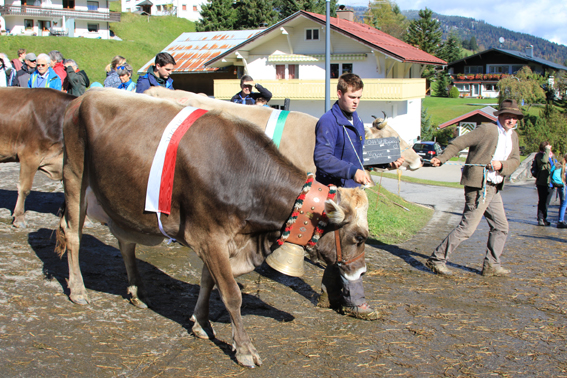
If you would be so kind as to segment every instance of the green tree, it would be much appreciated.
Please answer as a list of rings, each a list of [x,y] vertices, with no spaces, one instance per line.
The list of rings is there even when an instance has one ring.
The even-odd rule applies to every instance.
[[[327,14],[326,13],[326,0],[274,0],[274,9],[279,13],[278,21],[282,20],[286,18],[300,10],[306,11],[323,15]],[[331,0],[330,7],[331,17],[336,17],[336,6],[337,0]]]
[[[450,75],[444,70],[436,71],[435,80],[431,85],[432,89],[432,96],[443,97],[448,97],[448,88],[451,82]]]
[[[442,129],[439,129],[434,132],[434,137],[437,142],[441,145],[444,146],[448,145],[450,140],[451,140],[457,136],[457,131],[456,126],[452,125],[454,126],[449,126]]]
[[[539,145],[542,141],[549,141],[552,146],[555,153],[560,156],[567,153],[567,140],[564,135],[567,135],[567,118],[558,109],[549,102],[541,111],[539,116],[527,116],[525,120],[521,123],[518,129],[528,152],[534,152],[538,151]]]
[[[427,141],[432,140],[433,140],[435,128],[432,124],[431,121],[431,114],[430,116],[428,112],[428,108],[424,108],[422,104],[421,117],[421,140]]]
[[[278,21],[278,14],[274,9],[272,0],[240,0],[237,4],[237,21],[235,27],[236,30],[254,29],[270,26]]]
[[[405,37],[409,23],[407,19],[401,12],[397,4],[392,0],[373,0],[369,3],[369,7],[364,16],[365,23],[394,37],[403,40]]]
[[[419,19],[412,20],[409,25],[406,37],[406,42],[430,54],[436,55],[441,41],[442,32],[439,21],[432,18],[432,11],[426,7],[425,9],[419,11]]]
[[[455,86],[453,86],[450,90],[448,96],[450,98],[459,98],[460,94],[460,93],[457,87]]]
[[[534,74],[528,66],[524,66],[513,76],[509,76],[501,79],[498,83],[500,93],[499,98],[499,104],[506,99],[514,99],[521,105],[530,108],[533,104],[544,103],[546,99],[545,91],[543,90],[542,86],[547,80],[539,74]]]
[[[476,38],[475,36],[471,36],[470,41],[470,49],[474,52],[479,50],[479,47],[477,43]]]
[[[202,5],[201,12],[201,19],[196,24],[196,32],[211,31],[234,30],[237,15],[236,11],[233,7],[233,0],[210,0]]]
[[[451,32],[448,37],[446,41],[442,43],[438,52],[437,57],[444,60],[449,63],[461,59],[461,44],[459,38],[455,32]]]

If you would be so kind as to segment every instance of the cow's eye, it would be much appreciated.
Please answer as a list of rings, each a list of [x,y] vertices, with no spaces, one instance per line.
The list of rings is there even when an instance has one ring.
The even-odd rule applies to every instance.
[[[360,234],[359,234],[355,236],[355,244],[357,244],[359,246],[363,244],[365,242],[366,238],[364,235]]]

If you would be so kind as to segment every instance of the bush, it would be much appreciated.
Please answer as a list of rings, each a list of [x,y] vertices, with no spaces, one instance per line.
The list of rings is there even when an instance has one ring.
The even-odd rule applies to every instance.
[[[460,93],[457,87],[455,86],[453,86],[449,92],[448,98],[458,98],[460,94]]]

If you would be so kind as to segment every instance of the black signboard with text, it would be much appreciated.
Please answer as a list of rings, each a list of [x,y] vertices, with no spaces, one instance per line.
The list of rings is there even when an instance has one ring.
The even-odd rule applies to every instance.
[[[378,165],[391,163],[401,157],[400,150],[400,140],[396,137],[387,137],[389,138],[370,139],[366,139],[363,150],[363,165],[366,167],[370,167]]]

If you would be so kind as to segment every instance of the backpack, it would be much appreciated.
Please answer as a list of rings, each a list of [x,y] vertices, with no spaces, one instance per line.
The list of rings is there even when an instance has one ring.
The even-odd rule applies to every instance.
[[[539,153],[535,155],[533,160],[532,161],[531,169],[530,170],[532,177],[537,178],[541,169],[538,167],[537,160]]]
[[[564,184],[562,178],[563,174],[563,170],[561,165],[553,165],[550,172],[551,178],[551,180],[550,180],[554,187],[563,187]]]

